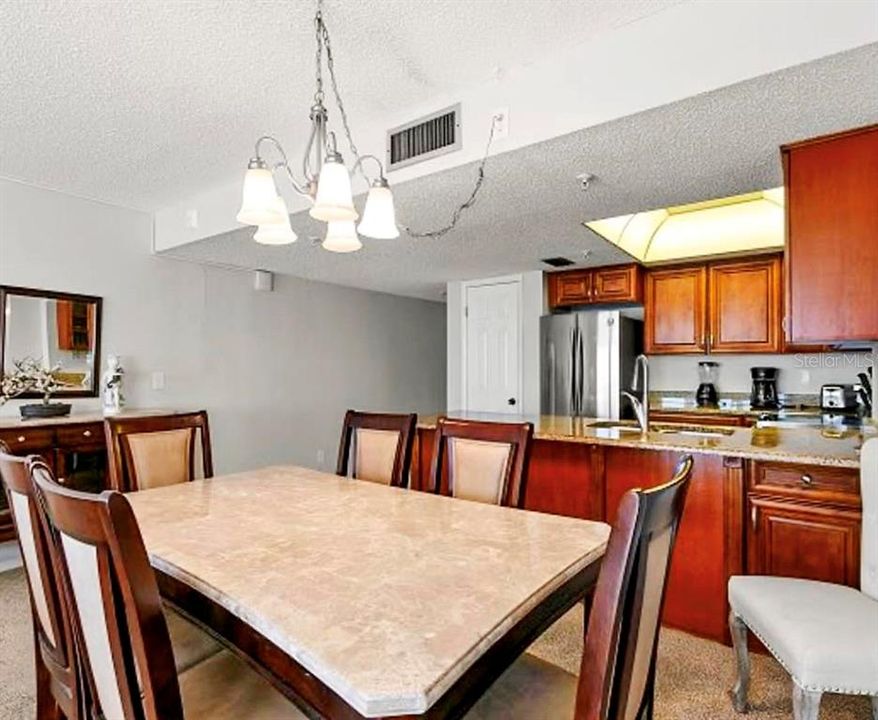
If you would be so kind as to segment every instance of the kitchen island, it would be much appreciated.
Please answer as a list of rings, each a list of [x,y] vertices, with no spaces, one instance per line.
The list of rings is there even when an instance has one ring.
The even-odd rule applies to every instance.
[[[679,458],[690,452],[695,458],[692,481],[672,563],[663,622],[701,636],[728,642],[726,586],[729,577],[738,574],[774,574],[858,585],[860,542],[859,450],[865,437],[876,434],[874,426],[861,430],[802,428],[705,428],[710,434],[689,434],[698,430],[685,425],[656,425],[660,430],[644,434],[624,424],[584,418],[449,412],[447,417],[498,422],[530,421],[535,425],[525,496],[525,509],[613,522],[619,501],[627,490],[654,486],[668,481]],[[431,490],[430,472],[436,416],[424,416],[419,421],[412,466],[412,488]]]

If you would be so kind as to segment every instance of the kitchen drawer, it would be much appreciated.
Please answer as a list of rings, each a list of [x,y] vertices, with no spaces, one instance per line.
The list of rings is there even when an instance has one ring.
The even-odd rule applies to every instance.
[[[5,443],[13,454],[20,455],[41,452],[51,452],[54,444],[54,430],[50,428],[30,427],[24,427],[0,430],[0,441]]]
[[[756,463],[750,481],[750,491],[765,494],[779,495],[798,499],[840,503],[859,506],[859,471],[851,469],[774,463]]]
[[[60,450],[88,450],[101,449],[105,444],[103,423],[88,423],[65,426],[60,426],[57,430],[57,444]]]

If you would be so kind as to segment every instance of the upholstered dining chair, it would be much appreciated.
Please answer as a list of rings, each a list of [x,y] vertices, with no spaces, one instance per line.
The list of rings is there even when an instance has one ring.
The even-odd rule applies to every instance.
[[[281,720],[305,717],[285,698],[227,649],[222,651],[178,674],[175,668],[174,653],[157,586],[133,511],[122,493],[109,490],[97,495],[74,491],[57,484],[44,462],[31,457],[27,464],[40,501],[37,505],[54,537],[53,549],[70,609],[69,616],[79,650],[81,672],[89,699],[88,718],[112,720],[181,720],[185,717],[216,720]]]
[[[192,413],[154,416],[106,418],[105,431],[109,463],[109,483],[111,488],[124,492],[141,490],[184,482],[197,478],[196,461],[200,453],[200,476],[207,478],[213,475],[209,427],[206,410]]]
[[[730,626],[738,668],[737,682],[731,692],[733,707],[739,712],[746,712],[750,680],[750,666],[748,652],[748,630],[753,632],[791,676],[793,683],[792,699],[794,720],[817,720],[822,696],[825,692],[871,696],[873,719],[878,720],[878,437],[863,443],[860,457],[862,510],[860,590],[837,584],[800,579],[766,576],[736,576],[729,579]]]
[[[29,594],[34,629],[37,719],[46,720],[79,720],[82,716],[82,701],[72,632],[64,596],[59,590],[57,572],[49,546],[51,539],[41,521],[25,458],[10,455],[8,448],[0,441],[0,478],[4,484],[22,557]]]
[[[526,653],[511,666],[464,717],[471,720],[652,720],[655,664],[660,622],[672,553],[693,467],[692,456],[682,458],[669,483],[645,491],[632,489],[622,498],[603,561],[596,589],[578,678],[560,668]]]
[[[408,481],[417,416],[413,414],[398,414],[370,413],[348,410],[344,418],[336,474],[398,487],[405,487]]]
[[[522,507],[525,499],[526,481],[530,442],[533,435],[533,425],[529,423],[499,423],[439,418],[436,429],[431,467],[432,488],[434,492],[464,499],[513,507]]]

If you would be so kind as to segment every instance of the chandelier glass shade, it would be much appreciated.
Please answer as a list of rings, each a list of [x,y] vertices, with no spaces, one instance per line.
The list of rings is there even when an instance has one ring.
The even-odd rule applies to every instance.
[[[260,224],[254,236],[254,240],[259,243],[267,245],[283,245],[292,243],[297,240],[297,236],[291,227],[287,207],[285,202],[281,196],[277,195],[275,199],[275,209],[282,215],[283,219],[281,222]]]
[[[267,167],[263,161],[251,161],[245,175],[242,192],[242,205],[236,217],[238,222],[251,225],[274,224],[282,222],[285,216],[281,212],[277,202],[279,198],[272,173]]]
[[[362,219],[357,228],[360,234],[374,239],[396,239],[400,234],[396,222],[393,194],[385,181],[376,180],[368,194]]]
[[[362,248],[362,244],[358,237],[352,220],[344,221],[330,221],[328,225],[327,234],[321,246],[328,251],[339,253],[347,253],[356,251]]]
[[[336,153],[328,156],[325,160],[320,172],[314,204],[309,212],[311,217],[325,222],[344,221],[353,221],[357,219],[358,215],[353,203],[350,175],[343,163],[340,155]]]

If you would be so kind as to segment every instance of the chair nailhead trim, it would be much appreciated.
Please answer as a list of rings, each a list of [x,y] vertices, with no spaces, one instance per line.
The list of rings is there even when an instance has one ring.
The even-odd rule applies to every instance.
[[[878,697],[878,693],[873,690],[851,689],[839,687],[827,687],[809,686],[802,683],[790,670],[779,656],[771,645],[759,632],[755,630],[748,624],[746,619],[735,611],[736,616],[742,620],[750,631],[757,637],[789,675],[794,682],[802,689],[813,692],[842,694],[849,695],[860,695]]]

